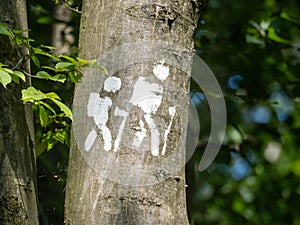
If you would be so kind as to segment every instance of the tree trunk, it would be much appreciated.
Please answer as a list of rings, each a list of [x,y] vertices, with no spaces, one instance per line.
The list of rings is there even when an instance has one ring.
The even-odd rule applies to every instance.
[[[11,84],[6,88],[0,85],[0,143],[0,169],[1,173],[0,178],[0,224],[6,225],[7,224],[34,225],[38,224],[38,216],[36,194],[36,169],[33,142],[33,123],[31,107],[25,105],[20,101],[22,85]],[[1,0],[0,5],[0,19],[1,23],[6,23],[10,28],[23,30],[27,30],[26,0]],[[12,67],[16,65],[20,59],[20,52],[9,38],[1,35],[0,38],[0,61]],[[28,69],[28,64],[23,69]]]
[[[188,224],[186,209],[184,168],[189,96],[189,75],[191,68],[193,48],[193,34],[201,10],[206,5],[201,1],[180,0],[180,1],[112,0],[83,1],[83,11],[81,21],[79,52],[82,59],[98,59],[98,63],[108,69],[108,76],[95,69],[87,69],[81,82],[77,85],[74,100],[74,117],[66,194],[65,216],[65,224],[74,225],[87,224],[91,225],[134,224],[140,225],[149,224],[177,224],[184,225]]]

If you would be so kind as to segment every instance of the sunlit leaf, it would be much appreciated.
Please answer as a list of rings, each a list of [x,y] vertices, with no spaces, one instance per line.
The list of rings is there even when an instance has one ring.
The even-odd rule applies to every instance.
[[[64,55],[60,55],[59,57],[67,60],[71,62],[72,64],[77,65],[78,64],[77,60],[69,56]]]
[[[0,70],[0,82],[5,88],[10,82],[11,84],[12,79],[10,75],[8,75],[10,74],[2,70]]]
[[[51,99],[61,110],[63,112],[67,115],[66,116],[72,120],[73,120],[72,116],[72,112],[71,112],[70,108],[69,108],[63,103],[55,99]]]
[[[47,49],[51,51],[55,49],[55,47],[46,45],[42,45],[39,47]]]
[[[52,17],[48,16],[43,16],[45,17],[40,17],[37,19],[37,23],[42,24],[51,24],[56,20]]]
[[[290,44],[290,41],[281,37],[278,35],[277,34],[274,28],[272,27],[271,26],[268,30],[268,38],[274,41],[279,43]]]
[[[52,76],[50,74],[44,71],[40,71],[35,75],[39,78],[48,79]]]
[[[60,100],[60,98],[56,93],[52,92],[45,94],[45,97],[51,99],[51,100],[54,99]]]
[[[53,138],[60,142],[60,143],[64,144],[65,142],[65,136],[63,132],[61,131],[57,131],[53,136]]]
[[[73,83],[78,83],[82,77],[83,76],[81,72],[77,71],[72,71],[68,73],[68,75],[70,79]]]
[[[14,38],[14,34],[5,24],[1,24],[0,22],[0,34],[3,35],[9,36],[10,38]]]
[[[42,92],[38,90],[31,86],[31,87],[26,88],[28,89],[23,89],[22,92],[22,100],[25,102],[32,102],[41,100],[45,98],[45,94]]]
[[[53,81],[64,83],[66,79],[66,76],[63,74],[58,74],[50,78],[49,79]]]
[[[56,60],[59,60],[59,57],[56,56],[47,52],[40,48],[33,48],[35,47],[32,48],[35,54],[43,55]]]
[[[20,47],[21,44],[26,43],[33,42],[34,40],[25,36],[21,36],[20,35],[16,36],[15,40],[18,46],[19,45]]]
[[[42,127],[46,127],[48,123],[48,114],[44,107],[41,105],[39,107],[39,117],[40,123]]]
[[[51,106],[45,102],[43,101],[39,101],[39,104],[42,105],[43,105],[47,108],[55,115],[56,115],[56,113],[52,106]]]
[[[57,70],[62,71],[71,69],[75,67],[73,63],[65,62],[60,62],[56,64],[55,67]]]
[[[104,72],[105,75],[108,75],[108,72],[105,67],[101,66],[96,63],[92,63],[94,64],[90,64],[92,65],[89,67],[94,68],[101,70],[103,72]]]
[[[26,82],[26,78],[24,74],[25,73],[23,73],[20,71],[13,71],[13,75],[17,76],[18,77],[22,79],[20,80],[24,80],[22,81]]]
[[[38,58],[39,57],[37,57],[34,55],[32,55],[31,58],[35,65],[39,68],[40,68],[40,62]]]
[[[77,61],[81,64],[81,66],[87,65],[97,62],[94,60],[87,60],[77,57],[76,56]]]
[[[66,79],[66,76],[62,74],[58,74],[54,76],[52,76],[48,73],[44,71],[40,71],[35,75],[39,78],[43,79],[50,80],[58,82],[64,83]]]

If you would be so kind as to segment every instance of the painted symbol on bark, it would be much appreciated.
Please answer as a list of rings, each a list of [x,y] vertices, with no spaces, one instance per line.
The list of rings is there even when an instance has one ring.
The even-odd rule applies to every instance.
[[[169,75],[169,68],[174,68],[174,73],[179,69],[194,80],[203,91],[209,105],[211,120],[211,129],[209,139],[199,166],[199,170],[204,170],[210,165],[220,149],[225,134],[226,122],[226,108],[222,91],[213,73],[205,63],[188,48],[184,48],[175,43],[154,40],[142,40],[131,43],[127,43],[114,48],[97,58],[97,62],[108,70],[108,75],[103,74],[102,71],[91,68],[87,68],[81,81],[75,90],[73,114],[73,128],[76,144],[86,162],[102,177],[123,185],[141,186],[150,185],[163,181],[169,177],[161,174],[177,174],[193,154],[198,142],[200,125],[196,107],[192,102],[183,104],[186,100],[186,96],[179,89],[176,95],[168,95],[170,87],[179,87],[174,74],[171,79]],[[115,79],[110,79],[106,81],[107,77],[112,77],[121,70],[146,62],[155,62],[151,72],[152,76],[142,75],[131,83],[124,79],[122,84]],[[140,84],[144,83],[148,88],[148,93],[152,88],[156,90],[151,95],[159,105],[152,103],[152,107],[148,106],[148,112],[146,107],[146,112],[139,106],[146,102],[139,98],[134,104],[128,101],[134,96],[133,87],[135,83]],[[137,151],[148,149],[151,157],[151,145],[153,154],[157,154],[155,141],[151,144],[151,139],[155,138],[155,126],[160,135],[156,135],[159,140],[159,154],[165,157],[155,157],[144,165],[145,154],[139,155],[132,151],[116,157],[111,152],[131,149]],[[99,120],[99,116],[96,115],[97,107],[107,109],[108,120]],[[137,156],[137,161],[128,165],[128,159],[132,156]],[[111,134],[111,139],[103,137],[107,126],[108,130],[107,137]],[[82,109],[82,105],[89,106],[91,112],[87,113],[87,108]],[[132,49],[135,49],[135,57],[132,57]],[[186,150],[186,158],[177,157],[183,155]],[[157,179],[156,171],[162,171]],[[189,110],[189,125],[186,114]],[[168,152],[169,144],[173,151]],[[163,110],[164,117],[159,116]],[[157,59],[165,59],[158,63]],[[102,148],[107,150],[97,151]],[[112,90],[108,87],[116,87]]]
[[[87,109],[87,115],[94,118],[94,123],[95,121],[96,128],[92,128],[86,139],[84,147],[85,151],[89,151],[93,145],[97,136],[97,131],[100,132],[103,138],[104,146],[104,150],[107,151],[111,150],[112,146],[112,136],[110,130],[106,124],[108,120],[109,115],[109,111],[112,105],[112,101],[110,97],[104,96],[106,97],[101,98],[99,93],[90,93]],[[121,79],[113,76],[106,79],[104,83],[104,87],[103,89],[107,92],[111,92],[115,93],[117,91],[121,88]]]
[[[137,148],[140,147],[147,134],[147,127],[150,133],[150,144],[151,154],[158,157],[159,153],[160,136],[163,136],[164,143],[161,153],[163,156],[166,151],[167,141],[176,111],[176,107],[174,106],[168,108],[168,113],[171,118],[164,133],[165,134],[160,134],[159,130],[155,122],[154,117],[158,109],[161,105],[163,97],[163,86],[159,83],[151,83],[147,81],[145,77],[139,77],[134,85],[132,95],[129,101],[132,105],[138,107],[143,111],[143,115],[138,122],[139,126],[134,129],[136,131],[131,145]],[[112,101],[110,97],[102,97],[97,93],[90,93],[87,109],[87,115],[93,118],[96,126],[92,128],[86,139],[84,147],[87,152],[91,149],[99,133],[102,137],[105,151],[110,151],[112,148],[112,135],[110,129],[106,126],[109,116],[109,112],[112,106]],[[116,106],[112,116],[119,117],[123,117],[114,144],[113,151],[117,152],[119,148],[126,122],[126,121],[130,113]],[[164,64],[164,59],[156,64],[153,69],[154,76],[162,82],[166,80],[169,75],[169,67]],[[112,77],[105,79],[103,91],[116,93],[115,92],[121,89],[121,79],[112,76]]]
[[[161,84],[148,82],[145,77],[139,77],[135,83],[133,88],[133,92],[130,100],[129,101],[133,105],[141,108],[144,113],[143,117],[139,121],[139,127],[135,128],[136,132],[135,137],[132,144],[136,147],[140,147],[141,143],[146,136],[145,122],[150,132],[151,154],[158,157],[159,153],[160,133],[154,120],[153,117],[156,113],[162,102],[163,94],[163,87]],[[164,65],[164,59],[154,66],[153,72],[156,77],[162,82],[168,78],[169,74],[169,67]],[[167,137],[175,114],[174,107],[172,118],[167,130],[166,129],[164,140],[164,147],[161,155],[165,154]]]

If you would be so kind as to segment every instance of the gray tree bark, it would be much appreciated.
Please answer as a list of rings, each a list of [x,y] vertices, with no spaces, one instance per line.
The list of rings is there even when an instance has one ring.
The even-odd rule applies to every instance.
[[[91,73],[86,72],[82,82],[76,88],[78,94],[74,97],[74,118],[66,193],[65,214],[65,224],[71,225],[84,224],[94,225],[131,224],[142,225],[146,224],[183,225],[189,224],[186,211],[184,164],[185,160],[185,139],[187,128],[189,85],[189,77],[187,73],[191,67],[193,46],[193,36],[196,25],[202,10],[206,7],[208,1],[174,0],[90,0],[83,3],[80,33],[79,52],[81,58],[90,59],[100,58],[99,64],[107,67],[109,74],[122,82],[122,87],[111,93],[105,83],[107,76],[102,76],[100,80]],[[91,116],[90,108],[97,107],[95,100],[95,105],[87,106],[87,99],[93,91],[90,87],[99,81],[99,87],[93,95],[106,96],[103,101],[108,99],[113,102],[103,111],[99,111],[103,116],[94,115],[95,121],[105,121],[92,131],[90,135],[98,132],[99,136],[90,146],[87,137],[84,145],[81,140],[88,132],[91,117],[76,117],[77,112]],[[145,101],[139,98],[137,104],[132,100],[138,85],[141,89],[139,94],[144,95],[148,91],[154,101]],[[156,152],[154,145],[156,133],[159,133],[159,148],[160,152]],[[155,171],[155,165],[161,165],[167,162],[167,169]],[[137,140],[137,136],[144,138],[139,144],[135,143],[138,148],[132,148],[133,140]],[[152,174],[148,176],[131,168],[140,168]],[[106,135],[107,130],[111,131],[112,142]],[[154,103],[160,96],[163,100],[156,105]],[[131,108],[119,113],[122,109],[131,104]],[[123,127],[119,115],[125,117]],[[182,165],[180,170],[175,170],[176,164]],[[119,136],[120,130],[125,131],[123,137]],[[119,162],[126,166],[119,170]],[[131,60],[125,58],[133,58],[135,63],[130,64]],[[186,49],[182,52],[178,52],[174,49]],[[149,85],[149,89],[143,90],[143,86]],[[165,48],[166,54],[157,47]],[[171,56],[175,57],[173,61],[167,58]],[[178,66],[170,62],[177,62]],[[148,104],[145,109],[143,103]],[[107,104],[102,102],[101,107]],[[162,77],[167,74],[168,78]],[[173,48],[172,44],[178,47]]]
[[[30,106],[26,106],[20,101],[22,85],[10,84],[6,89],[0,84],[0,172],[0,224],[6,225],[10,224],[30,225],[34,225],[38,224],[38,215],[36,195],[36,168],[33,144],[33,122],[31,108]],[[26,0],[0,0],[0,19],[1,23],[6,23],[11,29],[28,30],[27,25]],[[7,36],[0,35],[0,62],[8,65],[14,67],[20,59],[21,53]],[[27,63],[23,69],[29,70]]]

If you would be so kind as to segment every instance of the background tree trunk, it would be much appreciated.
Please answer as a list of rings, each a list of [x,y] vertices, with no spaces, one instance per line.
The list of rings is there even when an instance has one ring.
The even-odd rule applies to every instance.
[[[160,138],[167,129],[166,124],[170,124],[169,131],[170,135],[164,143],[160,142],[160,149],[167,143],[165,154],[153,155],[151,143],[155,141],[150,138],[156,129],[150,129],[151,125],[141,107],[133,107],[126,111],[129,122],[124,123],[124,134],[120,141],[119,149],[115,152],[111,151],[109,146],[105,146],[104,138],[95,139],[99,142],[87,153],[83,151],[84,145],[79,139],[86,134],[91,118],[87,117],[81,117],[77,120],[76,112],[87,114],[87,99],[93,91],[90,87],[99,81],[94,76],[95,71],[85,76],[83,82],[77,86],[77,94],[74,99],[74,118],[71,150],[69,164],[66,194],[65,215],[65,224],[88,224],[92,225],[105,224],[109,225],[116,224],[173,224],[187,225],[188,221],[186,210],[184,166],[185,158],[185,138],[187,127],[189,84],[189,77],[187,73],[191,66],[191,55],[193,48],[193,33],[200,14],[199,10],[204,7],[203,2],[184,0],[179,1],[119,0],[83,1],[83,10],[81,22],[79,50],[81,58],[89,59],[102,58],[99,63],[107,67],[109,74],[119,78],[122,83],[121,91],[107,94],[101,88],[106,77],[102,75],[94,94],[106,95],[113,102],[107,117],[110,118],[116,115],[116,109],[125,108],[131,100],[129,96],[134,96],[134,90],[139,81],[154,88],[158,86],[164,89],[156,88],[161,92],[163,100],[159,106],[156,114],[155,123],[161,125]],[[145,125],[147,131],[145,136],[149,136],[136,151],[129,148],[131,140],[141,127],[139,121]],[[145,175],[138,174],[131,166],[146,168],[162,163],[170,163],[169,170],[148,170],[152,177],[147,179]],[[118,130],[122,123],[115,117],[106,123],[108,129],[112,131],[111,135],[113,140],[119,139]],[[154,77],[156,66],[160,66],[161,72],[165,69],[170,74],[167,80],[159,76]],[[166,56],[172,55],[180,66],[169,65]],[[128,166],[128,170],[113,171],[118,167],[118,162],[122,162]],[[187,49],[187,52],[176,52],[168,43],[172,43],[182,49]],[[157,47],[166,42],[165,49],[171,48],[165,55]],[[126,63],[126,58],[136,58],[138,62],[130,65]],[[157,55],[149,62],[147,54],[155,55],[158,51]],[[183,166],[180,171],[174,169],[177,163]],[[176,112],[172,118],[170,108]],[[184,141],[178,143],[179,138]],[[78,124],[83,124],[80,129]],[[120,49],[119,46],[127,46]]]
[[[1,173],[0,178],[0,224],[6,225],[7,224],[34,225],[38,224],[38,215],[36,195],[36,169],[33,142],[33,124],[31,106],[26,106],[20,101],[22,85],[10,84],[6,89],[0,85],[0,143],[0,169]],[[6,23],[10,28],[14,29],[27,30],[27,25],[26,0],[0,0],[0,19],[1,23]],[[14,67],[20,59],[20,51],[7,36],[0,36],[0,62]],[[23,68],[29,70],[28,64]]]

